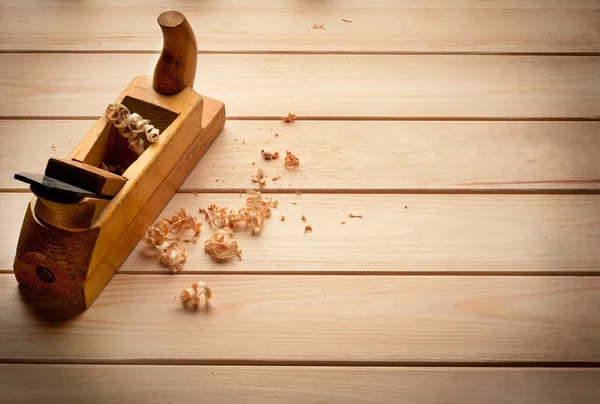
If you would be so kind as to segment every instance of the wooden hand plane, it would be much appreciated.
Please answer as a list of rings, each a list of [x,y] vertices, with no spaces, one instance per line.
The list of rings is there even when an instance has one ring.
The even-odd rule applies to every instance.
[[[171,11],[160,14],[157,20],[163,35],[163,47],[152,77],[137,76],[112,104],[120,104],[147,120],[160,131],[159,136],[139,154],[131,150],[127,141],[104,114],[65,159],[49,159],[44,174],[19,173],[14,178],[28,183],[34,195],[26,210],[14,261],[14,272],[19,284],[85,308],[90,306],[140,240],[148,227],[153,223],[184,180],[223,129],[225,121],[225,107],[222,102],[200,95],[193,90],[197,61],[197,44],[192,28],[182,13]],[[106,167],[120,167],[112,172]]]

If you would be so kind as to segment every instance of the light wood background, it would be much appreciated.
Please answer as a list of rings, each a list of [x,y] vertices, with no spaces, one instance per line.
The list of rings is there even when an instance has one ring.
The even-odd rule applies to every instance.
[[[124,1],[9,0],[0,2],[0,216],[0,403],[124,402],[163,403],[199,400],[214,403],[591,403],[600,403],[600,16],[599,0],[374,0]],[[174,276],[136,248],[91,308],[83,312],[18,287],[11,269],[25,207],[32,194],[12,176],[19,171],[42,172],[49,157],[65,157],[106,107],[135,75],[151,75],[162,44],[156,16],[171,8],[185,13],[197,36],[200,55],[195,90],[227,103],[227,126],[161,215],[186,206],[191,212],[210,204],[237,205],[258,165],[280,181],[269,181],[265,191],[281,201],[260,236],[239,235],[244,260],[220,265],[210,261],[200,245],[188,249],[189,259],[182,273]],[[209,306],[195,311],[183,308],[173,297],[195,280],[207,281],[215,294]],[[285,170],[279,160],[264,162],[261,150],[293,151],[302,160],[298,171]],[[289,125],[279,119],[291,111],[299,120]],[[347,217],[350,210],[364,214],[362,219]],[[210,236],[206,225],[200,239]]]

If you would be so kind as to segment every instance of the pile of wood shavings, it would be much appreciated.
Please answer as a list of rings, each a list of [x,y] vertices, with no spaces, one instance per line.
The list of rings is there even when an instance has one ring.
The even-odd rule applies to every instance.
[[[179,299],[183,302],[189,301],[190,299],[193,305],[198,305],[201,300],[201,296],[204,296],[206,302],[212,298],[212,292],[209,286],[204,282],[200,281],[192,283],[191,288],[183,289],[180,294]]]
[[[201,226],[196,217],[188,214],[186,210],[182,208],[177,211],[171,218],[162,218],[147,230],[142,240],[144,246],[155,251],[158,259],[160,263],[169,268],[175,273],[183,269],[183,265],[187,259],[184,248],[181,243],[196,243],[199,237]],[[187,230],[191,230],[194,233],[192,237],[183,237]]]
[[[158,129],[151,125],[149,120],[143,118],[137,113],[131,113],[127,107],[121,104],[109,104],[105,112],[106,117],[118,130],[121,135],[129,141],[129,149],[140,155],[144,152],[144,141],[141,135],[145,135],[146,139],[151,143],[156,142],[160,133]]]
[[[228,228],[234,231],[241,228],[250,227],[253,235],[260,234],[265,218],[271,217],[271,208],[276,208],[278,205],[278,201],[274,200],[270,197],[265,197],[259,191],[249,190],[246,202],[246,206],[236,209],[220,207],[215,204],[211,204],[207,210],[200,208],[200,213],[204,214],[207,221],[210,225],[220,229],[223,228]]]
[[[213,236],[205,242],[205,251],[218,261],[224,261],[236,256],[241,260],[241,251],[235,238],[234,232],[239,229],[248,228],[252,228],[252,234],[256,235],[260,233],[265,219],[271,216],[271,208],[278,207],[278,202],[269,197],[264,197],[259,191],[249,190],[246,202],[246,206],[239,208],[231,209],[233,208],[220,207],[215,204],[211,204],[208,209],[200,209],[200,213],[204,214],[209,225],[216,227]]]

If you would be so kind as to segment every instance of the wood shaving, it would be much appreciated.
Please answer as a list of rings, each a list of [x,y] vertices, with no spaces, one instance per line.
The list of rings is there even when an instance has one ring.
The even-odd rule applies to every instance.
[[[347,223],[344,221],[342,221],[341,224],[344,225]]]
[[[349,215],[349,217],[354,218],[363,218],[363,214],[361,213],[356,213],[350,212]]]
[[[203,295],[206,302],[212,298],[212,292],[209,286],[205,283],[201,281],[193,282],[191,288],[187,288],[182,290],[180,294],[179,299],[183,302],[189,301],[190,299],[193,305],[197,305],[201,302],[201,298]]]
[[[188,214],[184,208],[177,210],[171,218],[164,217],[152,226],[148,228],[142,240],[145,247],[156,251],[156,256],[161,264],[171,269],[175,273],[183,269],[183,265],[187,259],[184,247],[179,243],[182,241],[196,244],[200,233],[201,226],[196,217]],[[195,234],[191,237],[182,237],[187,230],[191,230]]]
[[[310,225],[306,225],[308,226],[305,226],[305,234],[307,231],[311,231],[311,233],[313,229],[312,228]]]
[[[53,151],[56,151],[57,149],[58,148],[54,145],[51,146],[51,147]]]
[[[260,186],[261,187],[262,187],[266,184],[266,180],[264,171],[262,168],[258,168],[257,173],[252,176],[252,181],[254,182],[258,182]]]
[[[306,216],[304,215],[302,215],[301,218],[303,221],[306,221]]]
[[[313,29],[322,29],[324,28],[324,24],[313,24]]]
[[[279,157],[279,153],[277,152],[272,153],[264,150],[262,150],[261,153],[262,155],[265,160],[271,160],[276,159]]]
[[[289,151],[286,151],[286,156],[284,160],[284,164],[287,169],[298,167],[299,163],[299,159]]]
[[[272,181],[277,181],[281,179],[281,176],[276,176],[278,177],[274,177],[273,176]]]
[[[296,119],[296,114],[289,112],[288,113],[287,117],[284,117],[283,120],[284,122],[289,123],[294,122]]]
[[[229,228],[233,230],[242,227],[248,227],[252,228],[252,234],[260,234],[265,218],[271,217],[271,208],[276,208],[279,202],[269,197],[265,197],[258,191],[249,190],[246,202],[246,206],[236,209],[222,208],[212,203],[207,210],[200,208],[200,213],[204,214],[207,221],[210,225],[219,228]]]
[[[205,242],[205,251],[211,255],[215,259],[219,261],[224,261],[236,256],[241,260],[241,251],[236,240],[235,239],[233,229],[226,227],[216,230],[210,239]]]
[[[158,140],[160,132],[157,128],[150,124],[150,120],[144,119],[137,113],[131,113],[127,107],[121,104],[109,104],[105,112],[105,116],[118,130],[121,135],[129,141],[129,149],[140,155],[145,151],[143,136],[148,140],[152,144]]]
[[[344,22],[351,23],[352,21],[351,20],[343,19],[341,20]]]
[[[278,137],[279,137],[279,133],[275,133],[275,136]]]
[[[286,217],[285,219],[285,216],[282,215],[280,219],[282,220],[280,221],[285,221]]]

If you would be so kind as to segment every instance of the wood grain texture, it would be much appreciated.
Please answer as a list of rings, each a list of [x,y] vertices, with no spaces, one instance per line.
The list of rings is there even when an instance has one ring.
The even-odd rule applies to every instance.
[[[13,275],[0,275],[0,302],[5,309],[0,312],[0,361],[48,363],[224,364],[273,363],[371,364],[432,363],[444,364],[541,363],[598,363],[600,359],[600,277],[580,277],[362,276],[262,276],[116,275],[102,292],[92,307],[84,312],[51,301],[35,292],[18,288]],[[195,310],[174,300],[181,290],[197,280],[204,280],[214,292],[209,305]]]
[[[343,4],[364,10],[375,9],[381,11],[387,11],[395,9],[409,10],[414,9],[431,9],[450,10],[471,9],[492,10],[496,9],[543,10],[559,9],[572,10],[592,10],[600,8],[599,0],[572,0],[568,1],[560,0],[487,0],[483,1],[475,0],[395,0],[371,0],[367,2],[362,2],[358,0],[346,0],[342,2],[333,0],[326,4],[330,7],[338,7]],[[260,0],[259,4],[251,4],[245,8],[276,7],[296,8],[303,11],[312,7],[319,6],[319,2],[306,2],[300,5],[292,4],[287,0]],[[35,8],[48,4],[43,0],[3,0],[3,7],[22,7]],[[207,7],[218,7],[222,8],[240,6],[239,2],[232,0],[223,0],[218,2],[206,2],[207,4],[196,5],[188,8]],[[157,7],[164,4],[164,0],[133,0],[127,3],[133,6]],[[99,7],[104,4],[115,5],[122,5],[115,0],[87,0],[84,6]],[[173,6],[190,6],[182,0],[173,0],[169,4]],[[57,2],[60,7],[59,12],[73,6],[71,3]]]
[[[184,12],[199,40],[200,51],[237,52],[259,51],[308,52],[535,52],[561,53],[566,52],[600,52],[600,39],[597,22],[600,17],[600,4],[596,1],[509,2],[487,1],[380,1],[308,2],[302,3],[274,0],[242,5],[234,1],[191,3],[184,1],[170,2],[169,9]],[[161,51],[160,33],[156,25],[156,17],[166,9],[158,2],[129,2],[109,1],[78,4],[39,1],[6,3],[0,10],[0,50],[11,51]],[[325,24],[324,29],[313,29],[313,23]],[[137,15],[135,24],[130,23],[133,9]]]
[[[496,118],[500,119],[557,118],[598,118],[600,108],[600,58],[588,57],[386,55],[212,55],[203,55],[194,86],[199,93],[221,100],[228,106],[227,117],[264,117],[279,118],[292,111],[300,118],[328,117],[433,118]],[[134,76],[151,72],[158,55],[107,55],[0,54],[0,108],[3,117],[97,117],[103,113],[107,104],[123,90]],[[69,75],[64,74],[64,66],[69,66]]]
[[[275,121],[227,121],[223,131],[184,182],[179,191],[224,191],[243,190],[252,185],[251,176],[256,170],[254,162],[265,169],[270,179],[282,175],[279,181],[268,181],[267,190],[369,191],[382,190],[452,190],[456,191],[487,190],[538,191],[549,190],[596,190],[600,188],[600,165],[596,164],[600,151],[600,122],[451,122],[301,121],[291,124]],[[13,179],[15,171],[42,172],[48,158],[66,156],[95,121],[52,121],[0,120],[0,133],[11,134],[0,138],[0,188],[7,190],[27,189],[27,185]],[[302,159],[299,170],[291,171],[284,168],[282,160],[264,161],[259,152],[264,149],[283,153],[289,149]]]
[[[89,404],[112,402],[142,402],[146,404],[161,404],[194,401],[199,397],[209,403],[315,403],[330,404],[363,403],[386,404],[443,404],[447,403],[516,404],[596,404],[600,396],[600,372],[596,369],[571,368],[567,369],[466,368],[298,367],[192,366],[176,366],[30,365],[0,365],[0,391],[4,400],[13,404],[22,404],[42,401],[49,404],[69,402],[79,402]]]
[[[266,223],[260,236],[252,236],[247,232],[239,232],[236,237],[243,251],[242,260],[224,264],[215,263],[204,251],[202,243],[213,234],[204,219],[199,244],[187,246],[188,260],[183,271],[195,273],[219,272],[304,272],[317,273],[362,272],[387,273],[422,272],[445,273],[468,272],[513,273],[558,272],[563,273],[598,272],[600,259],[600,196],[593,195],[273,195],[281,202]],[[30,197],[25,194],[0,194],[0,209],[5,220],[1,246],[0,269],[10,269],[25,207]],[[197,209],[215,203],[221,206],[240,207],[246,202],[236,194],[176,194],[158,217],[170,216],[181,207],[201,217]],[[119,271],[136,272],[170,272],[145,253],[139,243],[121,267]],[[349,211],[361,212],[365,218],[348,218]],[[303,233],[306,223],[314,227],[312,233]],[[302,214],[308,218],[305,223],[301,219]],[[287,218],[284,222],[280,221],[281,214]]]

